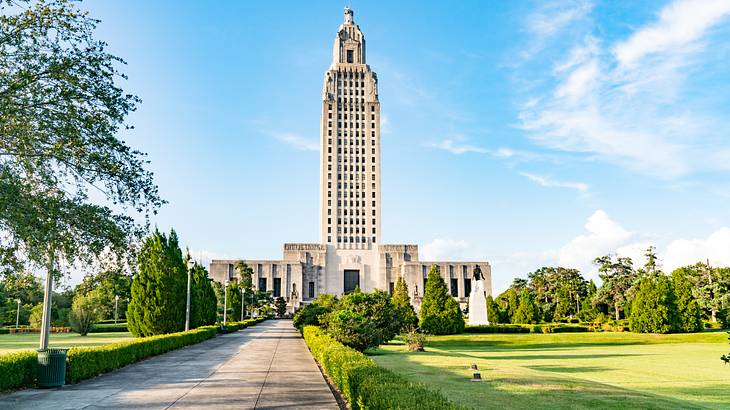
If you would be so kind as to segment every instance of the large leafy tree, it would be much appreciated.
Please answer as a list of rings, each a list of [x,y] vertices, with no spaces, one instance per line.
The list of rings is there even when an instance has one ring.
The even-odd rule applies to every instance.
[[[701,308],[707,312],[712,322],[716,322],[718,318],[718,313],[726,309],[730,308],[730,268],[714,268],[708,263],[699,262],[693,265],[682,267],[674,270],[683,275],[689,280],[693,287],[693,294],[697,300]]]
[[[174,230],[167,236],[156,230],[152,235],[145,239],[138,258],[139,264],[138,270],[133,278],[131,289],[132,298],[128,307],[127,316],[129,330],[136,336],[148,336],[176,332],[184,329],[185,320],[187,271],[178,242],[178,237]]]
[[[395,285],[392,297],[392,304],[393,304],[401,322],[401,331],[409,329],[418,325],[418,318],[410,301],[407,285],[403,277],[399,277]]]
[[[240,285],[244,290],[244,294],[242,302],[244,306],[244,316],[247,309],[246,304],[253,299],[253,269],[249,266],[243,261],[238,261],[235,266],[240,276]],[[243,320],[243,317],[240,318]]]
[[[118,83],[126,77],[118,70],[125,62],[106,51],[106,44],[93,36],[98,21],[78,9],[77,2],[68,0],[0,0],[0,145],[0,254],[0,268],[16,270],[22,266],[45,267],[57,277],[64,267],[80,261],[83,267],[109,261],[121,266],[133,256],[133,244],[145,234],[149,217],[162,203],[150,172],[145,169],[144,154],[129,147],[117,137],[119,131],[128,127],[125,121],[128,114],[136,108],[139,99],[123,90]],[[67,263],[54,265],[54,260]]]
[[[125,318],[126,307],[131,297],[131,285],[132,279],[130,275],[118,270],[107,270],[94,275],[87,275],[75,289],[76,293],[86,294],[92,291],[97,290],[96,296],[99,307],[99,312],[104,319],[109,319],[114,317],[115,302],[115,297],[119,297],[117,304],[118,315],[120,319]]]
[[[201,264],[194,263],[191,269],[191,300],[190,327],[195,328],[201,326],[215,324],[217,317],[217,299],[207,271]]]
[[[428,273],[424,296],[421,305],[419,314],[420,318],[419,322],[419,326],[422,330],[436,335],[447,334],[453,334],[462,332],[465,326],[463,315],[460,310],[458,303],[450,295],[437,265],[433,265]]]
[[[561,267],[542,267],[534,272],[528,274],[528,286],[532,291],[540,310],[541,319],[549,322],[563,317],[576,315],[581,310],[581,302],[587,293],[587,283],[578,270]]]
[[[631,258],[627,257],[618,257],[614,258],[611,254],[595,258],[594,264],[598,265],[599,276],[602,280],[603,284],[594,297],[594,303],[604,303],[613,307],[616,321],[620,319],[620,313],[625,310],[630,301],[629,292],[637,278]]]

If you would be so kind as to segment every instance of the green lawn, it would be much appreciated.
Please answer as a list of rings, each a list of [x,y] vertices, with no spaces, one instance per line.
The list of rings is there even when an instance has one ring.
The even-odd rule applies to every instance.
[[[455,401],[474,408],[594,408],[646,408],[669,409],[704,408],[730,408],[730,367],[723,364],[719,357],[730,350],[726,332],[717,331],[694,334],[662,335],[623,333],[500,334],[464,335],[432,337],[424,353],[409,353],[403,345],[384,345],[372,356],[380,365],[403,375],[413,381],[425,383]],[[470,383],[471,363],[477,363],[485,383]]]
[[[133,337],[129,332],[111,332],[109,333],[92,333],[86,336],[81,336],[76,333],[65,333],[51,334],[49,340],[51,347],[91,346],[106,344],[129,339]],[[25,334],[6,334],[0,335],[0,354],[23,349],[37,349],[39,341],[39,333],[27,333]]]

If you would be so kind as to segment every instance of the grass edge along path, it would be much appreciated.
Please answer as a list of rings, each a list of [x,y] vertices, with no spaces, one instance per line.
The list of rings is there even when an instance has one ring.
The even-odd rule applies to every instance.
[[[411,382],[393,372],[379,366],[367,356],[338,342],[316,326],[305,326],[303,330],[304,340],[313,356],[353,410],[366,409],[370,410],[391,409],[395,408],[404,410],[409,409],[420,410],[467,409],[450,401],[439,392],[428,388],[420,384]]]
[[[66,361],[66,383],[74,383],[135,363],[144,359],[207,340],[216,336],[220,328],[216,326],[203,326],[192,330],[143,338],[97,346],[89,346],[73,347],[68,350]],[[26,387],[34,387],[36,382],[37,360],[37,351],[24,350],[17,352],[9,353],[0,355],[0,391],[4,391]],[[226,328],[228,332],[240,330],[261,322],[264,318],[256,318],[227,324]]]
[[[691,334],[676,334],[666,335],[622,333],[518,334],[498,334],[433,336],[425,352],[410,353],[401,345],[392,344],[381,346],[373,357],[376,362],[407,379],[438,387],[446,397],[460,404],[476,408],[519,408],[538,407],[547,409],[576,408],[645,408],[668,409],[701,408],[729,408],[730,368],[725,368],[718,355],[726,344],[722,339],[723,332],[714,331]],[[471,373],[468,369],[471,362],[479,365],[484,383],[468,382]]]

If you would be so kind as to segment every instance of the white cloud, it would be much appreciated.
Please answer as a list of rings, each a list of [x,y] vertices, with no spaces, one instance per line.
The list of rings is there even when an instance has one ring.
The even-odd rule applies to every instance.
[[[554,180],[548,177],[536,175],[531,173],[521,172],[520,174],[541,186],[546,187],[565,188],[574,189],[582,193],[586,193],[589,189],[589,187],[586,183],[567,181],[562,181]]]
[[[457,240],[446,238],[437,238],[429,243],[421,246],[419,258],[425,261],[433,261],[456,260],[463,259],[464,253],[467,248],[467,243],[463,240]]]
[[[531,33],[541,38],[553,36],[572,22],[586,16],[592,8],[592,4],[587,1],[554,1],[547,3],[538,11],[528,16],[526,24],[527,30]]]
[[[291,146],[298,150],[311,151],[319,151],[319,144],[316,140],[308,139],[297,134],[284,132],[271,132],[267,133],[274,138]]]
[[[428,144],[428,146],[439,149],[447,151],[453,154],[458,155],[471,152],[484,154],[489,153],[489,150],[476,146],[465,144],[461,144],[457,143],[450,139],[446,139],[442,141],[437,143]]]
[[[716,24],[724,17],[730,14],[730,0],[677,0],[660,11],[657,21],[635,32],[629,39],[616,45],[613,50],[616,58],[622,66],[631,66],[640,62],[641,58],[659,53],[675,53],[680,51],[686,46],[700,39],[710,27]]]
[[[730,1],[676,1],[659,12],[659,20],[638,29],[626,40],[615,45],[612,52],[601,46],[601,41],[590,34],[584,35],[563,59],[553,64],[547,79],[553,86],[525,96],[526,102],[519,113],[520,127],[536,142],[548,148],[590,155],[613,164],[664,178],[676,178],[701,169],[724,169],[719,159],[706,160],[719,150],[711,141],[724,142],[718,130],[725,129],[726,120],[720,117],[713,118],[702,107],[702,90],[690,90],[684,85],[691,74],[690,67],[700,66],[704,58],[712,58],[698,44],[711,27],[730,14]]]
[[[204,249],[200,249],[190,248],[189,250],[191,258],[205,267],[208,268],[212,259],[231,259],[226,255]]]
[[[678,239],[673,241],[667,246],[664,258],[664,264],[666,271],[670,272],[678,267],[684,266],[709,259],[710,263],[714,265],[730,266],[730,228],[723,227],[711,233],[706,239]]]

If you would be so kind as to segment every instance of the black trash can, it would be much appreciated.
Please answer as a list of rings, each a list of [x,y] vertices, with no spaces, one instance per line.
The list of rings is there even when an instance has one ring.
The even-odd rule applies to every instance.
[[[37,372],[38,386],[43,388],[59,387],[65,385],[66,356],[67,348],[50,348],[46,350],[38,350],[38,361]]]

